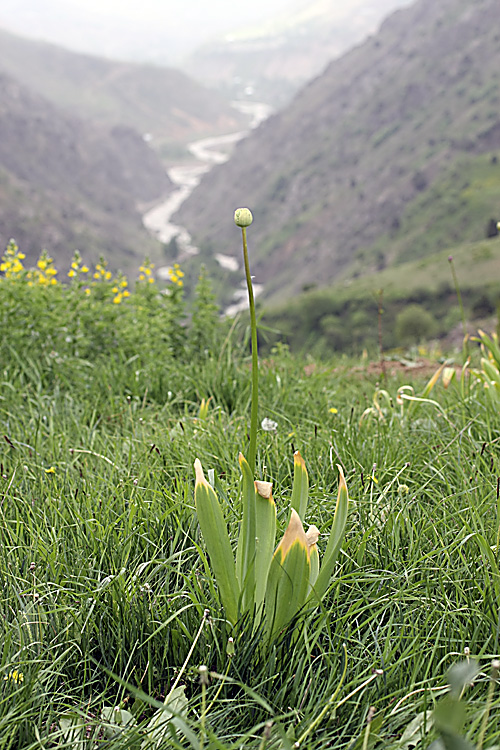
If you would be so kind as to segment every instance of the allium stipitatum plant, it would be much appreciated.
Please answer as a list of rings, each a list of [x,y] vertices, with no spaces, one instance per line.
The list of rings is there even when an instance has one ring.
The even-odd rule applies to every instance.
[[[294,453],[294,474],[288,525],[276,549],[276,509],[272,494],[272,483],[254,480],[258,418],[258,371],[257,330],[253,292],[248,257],[246,229],[254,221],[251,212],[244,207],[235,212],[235,223],[242,229],[244,264],[249,297],[252,351],[252,395],[250,441],[247,460],[240,452],[239,463],[242,475],[241,508],[241,521],[235,556],[221,505],[214,490],[206,480],[200,460],[195,461],[195,502],[198,519],[227,620],[234,626],[244,617],[250,617],[256,627],[262,624],[267,640],[275,638],[284,632],[298,614],[305,608],[319,604],[328,588],[344,536],[348,510],[348,492],[342,468],[338,466],[340,479],[337,501],[326,548],[321,560],[317,545],[320,531],[313,524],[305,531],[303,524],[307,508],[309,491],[308,476],[304,460],[298,451]]]

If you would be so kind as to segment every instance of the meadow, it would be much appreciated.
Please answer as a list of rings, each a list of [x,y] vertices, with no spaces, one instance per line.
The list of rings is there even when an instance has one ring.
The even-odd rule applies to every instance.
[[[252,396],[250,332],[245,315],[232,323],[220,321],[208,279],[200,273],[193,308],[187,318],[181,268],[173,267],[167,293],[159,293],[151,264],[145,262],[135,283],[110,273],[104,260],[91,271],[77,254],[68,272],[56,271],[47,253],[30,272],[24,268],[22,254],[13,243],[3,257],[0,282],[1,368],[0,405],[0,630],[0,748],[210,748],[215,750],[308,748],[491,749],[500,747],[499,638],[500,416],[495,394],[495,359],[472,342],[468,367],[459,352],[452,363],[435,362],[436,378],[419,376],[418,367],[394,376],[368,368],[366,361],[339,356],[327,362],[298,357],[280,343],[261,361],[254,476],[273,484],[278,540],[288,524],[296,450],[304,459],[310,481],[306,521],[318,526],[320,557],[324,552],[339,492],[339,465],[343,469],[350,499],[342,544],[331,579],[319,603],[307,602],[279,631],[265,634],[248,612],[234,623],[226,615],[196,511],[194,461],[199,459],[219,497],[231,544],[235,543],[244,514],[238,453],[248,453]]]

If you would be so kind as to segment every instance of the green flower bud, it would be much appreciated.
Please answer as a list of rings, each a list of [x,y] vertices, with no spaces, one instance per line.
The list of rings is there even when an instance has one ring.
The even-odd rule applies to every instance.
[[[253,220],[252,212],[247,208],[237,208],[234,214],[234,220],[236,225],[242,228],[249,227]]]

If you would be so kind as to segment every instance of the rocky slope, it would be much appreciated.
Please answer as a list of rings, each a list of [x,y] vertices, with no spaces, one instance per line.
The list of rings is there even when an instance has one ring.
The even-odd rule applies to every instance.
[[[208,173],[174,220],[185,225],[207,258],[215,253],[239,255],[239,238],[231,219],[235,207],[246,204],[255,212],[249,240],[257,282],[265,284],[265,295],[277,299],[295,294],[308,284],[324,285],[353,273],[369,273],[378,261],[369,251],[383,235],[389,238],[400,230],[406,207],[431,188],[438,177],[464,154],[490,153],[500,148],[500,5],[497,0],[418,0],[413,6],[390,15],[377,34],[330,65],[323,74],[302,90],[288,107],[264,123],[250,137],[238,145],[230,161]],[[464,239],[474,239],[476,230],[483,234],[484,224],[479,227],[457,226]],[[402,260],[389,246],[385,252],[385,265]],[[457,221],[460,225],[459,207],[450,204],[449,211],[457,211]]]
[[[247,121],[221,95],[200,85],[181,72],[169,68],[115,61],[89,55],[76,53],[48,43],[25,39],[0,29],[0,70],[17,78],[20,82],[36,91],[57,106],[79,116],[103,123],[128,125],[141,133],[148,133],[152,138],[151,145],[175,153],[175,144],[183,144],[193,139],[240,129]]]
[[[58,263],[66,264],[76,248],[80,249],[87,261],[96,260],[102,252],[116,266],[125,268],[137,265],[146,253],[157,254],[160,249],[143,228],[138,206],[168,193],[172,187],[158,158],[138,133],[126,126],[107,127],[94,125],[60,111],[42,97],[21,85],[17,80],[0,73],[0,245],[3,249],[10,238],[14,237],[32,264],[43,247],[50,251]]]

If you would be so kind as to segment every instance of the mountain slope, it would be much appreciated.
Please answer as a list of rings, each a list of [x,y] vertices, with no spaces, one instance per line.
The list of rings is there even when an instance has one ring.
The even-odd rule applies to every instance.
[[[157,199],[172,189],[171,183],[157,157],[136,132],[124,126],[110,128],[99,127],[62,113],[41,97],[21,85],[13,78],[0,74],[0,245],[3,249],[10,238],[15,238],[30,262],[34,261],[43,247],[47,248],[57,261],[67,263],[76,248],[80,249],[88,261],[96,260],[102,252],[116,266],[125,268],[136,265],[146,253],[157,254],[160,248],[158,243],[150,238],[143,226],[137,204]]]
[[[196,83],[179,71],[155,66],[113,61],[102,58],[72,52],[48,43],[25,39],[0,30],[0,70],[17,78],[20,82],[38,92],[56,105],[82,117],[108,124],[123,124],[153,136],[152,144],[160,147],[166,144],[184,143],[194,138],[239,129],[245,121],[241,114],[236,112],[222,96]]]
[[[326,72],[301,91],[287,108],[268,120],[236,148],[230,161],[211,171],[181,208],[175,220],[185,225],[207,257],[215,252],[237,255],[239,238],[232,223],[232,212],[239,205],[247,205],[255,212],[250,241],[257,282],[264,283],[266,297],[283,298],[299,292],[306,283],[322,285],[349,274],[361,249],[372,247],[381,236],[398,230],[405,207],[419,195],[430,189],[438,176],[463,153],[479,154],[500,149],[500,5],[497,0],[418,0],[413,7],[392,14],[376,35],[329,66]],[[465,228],[482,238],[484,227],[483,218],[478,226]],[[368,254],[361,272],[370,272],[375,259]],[[388,249],[386,263],[397,262],[397,256]]]

